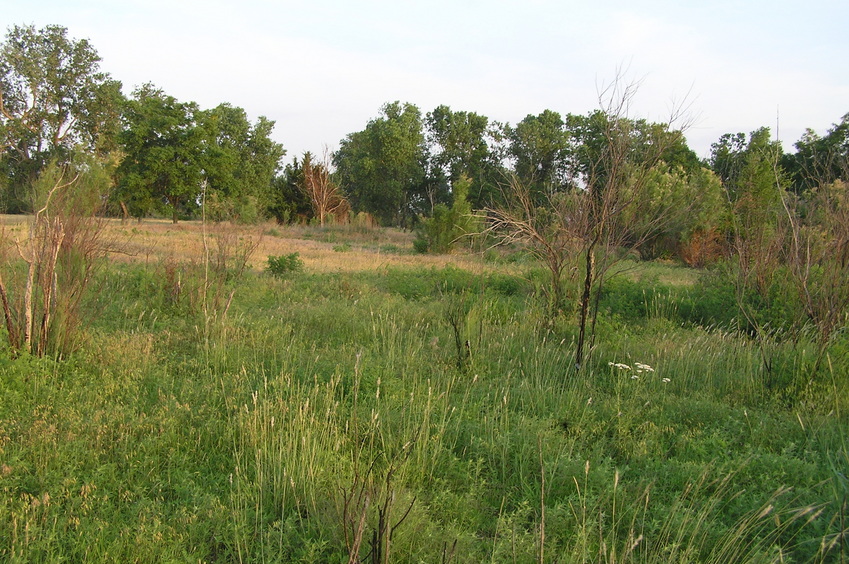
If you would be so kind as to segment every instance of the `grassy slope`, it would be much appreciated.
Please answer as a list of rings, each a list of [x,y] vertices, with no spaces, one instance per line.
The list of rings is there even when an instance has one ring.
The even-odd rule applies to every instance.
[[[525,263],[488,262],[469,256],[421,257],[408,254],[409,236],[389,231],[263,229],[239,235],[263,240],[226,313],[196,292],[203,279],[201,226],[146,223],[113,227],[125,250],[101,276],[83,348],[66,360],[0,357],[0,555],[8,561],[347,561],[349,547],[359,545],[361,558],[374,548],[374,532],[392,562],[771,561],[839,561],[847,491],[847,363],[838,353],[814,377],[814,383],[787,391],[813,364],[805,342],[769,344],[774,372],[764,373],[761,350],[752,341],[725,330],[700,328],[684,315],[691,272],[655,264],[609,285],[591,365],[578,375],[572,367],[573,322],[565,318],[552,327],[545,323],[535,276]],[[281,281],[259,274],[263,256],[298,251],[306,270]],[[470,354],[457,351],[451,318]],[[653,366],[654,372],[635,372],[635,361]],[[380,536],[380,516],[394,533]],[[632,370],[616,369],[609,362],[627,363]]]

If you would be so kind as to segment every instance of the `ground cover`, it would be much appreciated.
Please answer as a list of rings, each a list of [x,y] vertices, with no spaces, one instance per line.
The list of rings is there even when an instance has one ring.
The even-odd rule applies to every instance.
[[[410,234],[389,230],[260,226],[249,229],[155,222],[110,224],[116,245],[108,267],[100,270],[85,311],[91,314],[77,350],[62,358],[37,358],[0,350],[0,554],[6,561],[413,562],[839,562],[847,557],[846,526],[849,465],[849,341],[839,335],[822,364],[805,336],[757,340],[732,326],[728,297],[695,271],[664,263],[631,264],[605,286],[591,358],[579,373],[574,367],[575,319],[567,313],[551,323],[535,265],[522,254],[415,255]],[[298,252],[304,269],[277,278],[263,273],[267,257]],[[246,247],[253,249],[244,271],[233,258]]]

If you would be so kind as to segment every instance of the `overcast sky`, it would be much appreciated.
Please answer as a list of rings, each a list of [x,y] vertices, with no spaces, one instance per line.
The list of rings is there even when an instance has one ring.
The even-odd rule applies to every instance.
[[[630,115],[665,122],[671,107],[686,103],[693,123],[686,133],[690,145],[702,158],[709,155],[710,144],[724,133],[771,127],[789,152],[807,127],[823,134],[849,110],[849,2],[813,0],[792,3],[779,0],[650,1],[446,0],[411,2],[402,0],[308,1],[237,0],[0,0],[5,26],[62,24],[72,39],[88,38],[102,58],[101,68],[123,83],[125,94],[149,81],[182,101],[193,101],[208,109],[225,101],[244,108],[252,119],[262,114],[276,121],[274,136],[287,150],[286,162],[307,150],[319,152],[325,144],[333,151],[348,133],[362,130],[384,103],[397,100],[416,104],[424,114],[441,104],[513,124],[545,109],[581,115],[599,107],[599,89],[621,73],[627,82],[641,82]]]

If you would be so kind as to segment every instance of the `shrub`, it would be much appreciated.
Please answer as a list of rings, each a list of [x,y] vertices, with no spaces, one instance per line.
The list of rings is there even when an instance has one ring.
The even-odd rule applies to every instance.
[[[466,198],[471,181],[467,177],[463,176],[453,183],[454,201],[450,209],[445,204],[439,204],[434,207],[432,218],[422,219],[419,230],[419,236],[414,242],[414,249],[420,253],[432,252],[437,253],[448,253],[460,238],[467,236],[478,231],[476,218],[471,214],[471,205],[467,202]]]
[[[300,272],[303,268],[303,262],[299,257],[299,253],[295,252],[287,255],[275,256],[269,256],[267,260],[266,272],[277,278],[283,278],[293,273]]]
[[[41,357],[49,353],[66,354],[75,348],[84,323],[82,303],[96,268],[106,254],[109,246],[103,235],[103,221],[97,217],[108,183],[108,169],[99,163],[80,162],[69,165],[50,164],[33,184],[33,209],[37,210],[30,223],[26,240],[13,239],[0,231],[0,256],[5,274],[0,271],[0,296],[9,346],[17,353],[24,351]],[[9,256],[13,247],[24,265]]]

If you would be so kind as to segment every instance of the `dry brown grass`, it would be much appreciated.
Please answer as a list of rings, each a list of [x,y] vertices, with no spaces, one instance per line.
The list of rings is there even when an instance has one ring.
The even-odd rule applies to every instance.
[[[349,272],[373,270],[388,267],[444,267],[449,265],[475,272],[482,272],[490,269],[479,256],[470,254],[424,255],[411,253],[414,234],[395,229],[385,228],[364,229],[347,226],[326,227],[294,226],[280,226],[271,222],[252,226],[236,226],[238,236],[260,241],[249,262],[249,267],[255,270],[264,269],[268,256],[278,256],[297,252],[304,263],[305,270],[313,272]],[[183,221],[175,225],[168,219],[147,219],[141,222],[129,221],[125,223],[116,219],[107,221],[106,233],[115,241],[116,250],[110,254],[115,261],[157,264],[164,260],[183,262],[201,261],[204,255],[203,224],[199,221]],[[24,233],[30,217],[2,215],[0,222],[13,236],[18,232]],[[207,224],[207,232],[212,235],[216,226]]]

